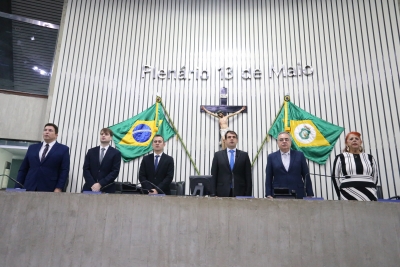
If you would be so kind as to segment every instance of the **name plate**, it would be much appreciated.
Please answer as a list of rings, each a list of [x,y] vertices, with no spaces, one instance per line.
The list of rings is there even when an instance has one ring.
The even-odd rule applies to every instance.
[[[395,202],[400,203],[400,200],[392,199],[378,199],[378,202]]]
[[[167,196],[164,194],[148,194],[148,196],[153,196],[158,197]]]
[[[307,200],[314,201],[324,200],[324,198],[320,197],[303,197],[303,200]]]
[[[100,191],[97,192],[93,191],[84,191],[81,193],[86,194],[93,194],[97,195],[98,194],[102,194],[102,192]]]
[[[27,189],[15,188],[6,188],[6,192],[25,192],[26,190]]]
[[[236,196],[236,199],[250,199],[254,198],[254,196]]]

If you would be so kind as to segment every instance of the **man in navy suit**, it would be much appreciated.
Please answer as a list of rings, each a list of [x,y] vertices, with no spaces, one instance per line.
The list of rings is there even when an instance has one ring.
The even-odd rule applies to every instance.
[[[101,191],[107,193],[115,193],[116,188],[114,181],[118,176],[120,170],[121,160],[121,152],[110,146],[113,134],[111,130],[107,128],[103,128],[100,132],[100,146],[89,149],[86,155],[83,167],[83,174],[85,181],[82,191],[93,191],[97,192]]]
[[[309,169],[304,155],[302,152],[291,150],[291,136],[286,131],[279,134],[277,139],[279,150],[268,155],[266,171],[266,198],[273,198],[273,188],[288,188],[290,191],[295,190],[297,198],[302,199],[304,196],[304,178],[306,181],[306,186],[307,196],[314,196],[312,186],[309,174]]]
[[[250,160],[247,152],[236,149],[236,147],[238,140],[237,134],[233,131],[226,131],[224,143],[225,142],[227,149],[222,150],[215,153],[212,164],[211,173],[216,184],[216,195],[220,197],[251,196],[252,194],[252,177]]]
[[[56,141],[58,134],[58,127],[52,123],[47,123],[44,128],[43,133],[44,142],[29,146],[28,150],[22,163],[19,170],[17,180],[28,191],[62,192],[68,179],[70,164],[69,149],[68,147],[57,142]],[[15,187],[19,187],[17,183]]]
[[[163,194],[170,195],[170,185],[173,179],[174,173],[174,161],[172,157],[167,155],[163,151],[165,144],[163,137],[160,135],[155,135],[152,142],[153,152],[155,152],[144,157],[141,163],[139,171],[139,180],[143,188],[149,190],[149,194]]]

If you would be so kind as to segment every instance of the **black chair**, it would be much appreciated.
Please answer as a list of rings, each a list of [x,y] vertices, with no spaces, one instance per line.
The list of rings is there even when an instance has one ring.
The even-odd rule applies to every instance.
[[[178,182],[171,182],[170,187],[171,195],[174,195],[181,196],[185,195],[185,181],[182,181]]]
[[[274,188],[274,198],[289,199],[295,199],[297,198],[295,190],[289,190],[289,188]]]
[[[378,185],[376,187],[377,195],[377,199],[383,199],[382,187]]]
[[[142,194],[142,190],[139,189],[136,185],[129,182],[115,182],[116,189],[115,194]]]

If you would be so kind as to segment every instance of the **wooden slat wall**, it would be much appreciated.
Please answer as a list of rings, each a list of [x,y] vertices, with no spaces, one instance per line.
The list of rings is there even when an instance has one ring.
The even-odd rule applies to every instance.
[[[249,152],[250,157],[254,158],[283,101],[284,93],[289,93],[293,103],[321,118],[346,128],[345,132],[356,130],[362,132],[365,150],[375,156],[379,164],[380,180],[385,198],[400,194],[398,141],[400,136],[397,102],[399,98],[399,42],[398,1],[359,0],[349,1],[310,0],[306,1],[286,0],[245,0],[205,1],[185,0],[114,1],[100,0],[69,0],[62,29],[60,54],[56,61],[55,85],[50,119],[60,126],[59,141],[71,147],[70,192],[80,192],[83,182],[82,169],[85,153],[89,148],[98,145],[99,131],[102,127],[112,125],[134,116],[153,104],[158,93],[165,105],[202,174],[209,174],[213,155],[219,148],[219,127],[216,119],[200,112],[200,105],[219,105],[219,89],[224,86],[229,90],[228,105],[247,105],[248,113],[231,118],[229,126],[239,134],[239,148]],[[153,79],[151,75],[141,78],[141,70],[145,64],[158,69],[179,71],[181,67],[191,70],[208,70],[208,80]],[[165,152],[175,158],[176,166],[175,181],[187,180],[195,171],[178,140],[174,138],[168,142]],[[276,140],[271,140],[264,147],[253,168],[254,196],[263,197],[267,154],[277,150]],[[270,76],[270,66],[295,66],[299,61],[302,66],[311,65],[315,71],[312,75],[295,77]],[[316,195],[328,199],[337,199],[333,191],[330,178],[315,175],[312,179]],[[344,147],[343,133],[326,165],[322,166],[309,161],[311,173],[330,175],[334,158]],[[140,158],[123,164],[118,180],[136,182]],[[248,68],[262,70],[262,79],[241,79],[241,71]],[[233,67],[234,77],[229,80],[220,80],[218,69],[222,67]]]

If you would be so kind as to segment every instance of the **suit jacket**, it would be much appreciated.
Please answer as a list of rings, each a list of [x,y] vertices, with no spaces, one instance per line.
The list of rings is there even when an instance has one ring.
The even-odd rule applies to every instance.
[[[301,152],[293,150],[290,150],[290,164],[287,172],[282,162],[281,151],[279,150],[275,152],[268,155],[266,170],[266,196],[273,196],[273,188],[283,187],[284,188],[289,188],[289,190],[296,190],[297,198],[302,199],[304,196],[304,184],[303,179],[306,178],[306,190],[308,196],[314,196],[312,186],[309,174],[309,170],[304,154]]]
[[[89,149],[85,157],[83,168],[83,174],[85,181],[82,191],[91,191],[91,187],[98,182],[102,187],[100,190],[107,193],[115,193],[116,186],[113,182],[118,176],[120,170],[121,160],[121,153],[116,149],[110,146],[108,148],[101,163],[99,158],[100,154],[100,146],[98,146],[93,148]]]
[[[233,176],[234,180],[233,189],[234,196],[252,196],[252,180],[251,165],[248,153],[240,150],[236,149],[235,162],[233,170],[231,171],[230,165],[227,153],[227,149],[215,152],[214,158],[212,164],[211,172],[213,179],[216,183],[216,195],[220,197],[229,197],[232,179]]]
[[[159,160],[158,166],[156,171],[154,165],[154,152],[144,157],[141,163],[139,171],[139,181],[141,182],[142,188],[147,189],[156,189],[160,193],[158,189],[149,183],[150,182],[158,187],[167,195],[171,195],[170,189],[170,185],[173,179],[174,173],[174,161],[172,157],[164,153]]]
[[[40,162],[39,153],[43,143],[35,144],[30,146],[20,167],[18,174],[17,181],[24,185],[24,188],[28,191],[43,191],[52,192],[57,188],[63,190],[65,184],[68,179],[70,164],[69,150],[68,146],[56,142],[50,150],[43,161],[44,162]],[[18,183],[14,186],[18,187]]]

